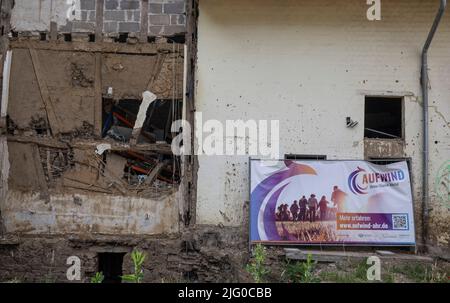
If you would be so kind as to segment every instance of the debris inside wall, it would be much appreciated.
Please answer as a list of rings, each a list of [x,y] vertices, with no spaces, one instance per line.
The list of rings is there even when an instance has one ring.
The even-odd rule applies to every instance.
[[[180,159],[172,154],[170,144],[174,135],[170,130],[172,122],[181,118],[184,56],[180,48],[169,47],[162,52],[152,49],[149,54],[117,54],[110,50],[94,54],[82,50],[54,51],[47,45],[27,43],[13,46],[12,81],[19,84],[13,87],[10,96],[7,120],[9,142],[16,142],[9,146],[12,165],[10,182],[12,187],[24,190],[44,190],[48,192],[86,192],[130,196],[128,195],[145,196],[176,188],[180,180]],[[97,113],[96,101],[100,103],[99,122],[94,118]],[[35,156],[40,167],[31,165]],[[23,164],[28,166],[25,178]],[[30,161],[20,161],[24,157],[28,157]],[[44,183],[39,181],[39,173]],[[54,44],[56,50],[60,45]],[[157,93],[153,94],[153,87]],[[25,146],[32,146],[31,150]]]

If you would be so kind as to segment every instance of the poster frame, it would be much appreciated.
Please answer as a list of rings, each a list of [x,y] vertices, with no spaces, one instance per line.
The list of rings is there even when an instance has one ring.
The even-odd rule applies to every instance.
[[[414,201],[415,201],[413,188],[412,163],[410,158],[394,158],[390,159],[388,158],[368,160],[352,159],[333,159],[317,160],[307,159],[303,160],[301,159],[297,160],[279,159],[266,159],[249,157],[248,168],[248,172],[249,176],[248,181],[249,196],[248,219],[248,228],[249,250],[250,252],[253,246],[253,245],[260,244],[267,246],[294,247],[311,247],[315,248],[330,247],[376,247],[386,247],[391,248],[395,247],[402,248],[409,248],[415,251],[417,248],[417,240],[415,214],[414,210],[415,208]],[[367,242],[350,243],[346,242],[338,243],[331,243],[327,242],[323,243],[291,243],[283,241],[252,241],[251,236],[251,186],[252,182],[251,165],[252,161],[286,161],[309,162],[349,162],[353,161],[364,162],[377,165],[376,163],[372,163],[371,161],[388,161],[390,160],[400,162],[407,162],[410,181],[411,194],[413,211],[411,215],[414,223],[414,243],[389,243]]]

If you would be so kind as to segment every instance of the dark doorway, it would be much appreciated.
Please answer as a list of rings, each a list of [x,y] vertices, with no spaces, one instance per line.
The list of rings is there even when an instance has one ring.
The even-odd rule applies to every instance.
[[[98,253],[99,268],[99,272],[102,272],[104,276],[104,280],[103,283],[121,283],[121,277],[123,274],[122,270],[123,260],[125,253]]]

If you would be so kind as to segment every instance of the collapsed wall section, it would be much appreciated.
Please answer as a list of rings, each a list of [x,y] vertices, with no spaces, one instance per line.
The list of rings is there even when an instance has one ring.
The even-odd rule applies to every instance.
[[[179,201],[178,186],[180,179],[180,159],[172,154],[170,144],[174,136],[170,128],[173,121],[181,118],[183,87],[184,50],[183,45],[162,43],[144,44],[137,50],[127,44],[118,48],[115,44],[96,43],[89,47],[75,42],[68,43],[27,41],[12,39],[11,44],[12,58],[6,124],[7,139],[2,146],[9,165],[5,183],[8,187],[6,195],[0,204],[5,232],[33,234],[95,233],[116,235],[127,234],[160,234],[177,232],[179,223]],[[154,100],[142,109],[144,91],[154,96]],[[144,118],[136,129],[139,114]]]

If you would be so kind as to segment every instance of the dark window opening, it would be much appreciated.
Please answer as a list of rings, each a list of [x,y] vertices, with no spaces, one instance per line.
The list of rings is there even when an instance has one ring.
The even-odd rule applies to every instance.
[[[306,155],[290,154],[286,154],[285,157],[286,160],[326,160],[328,156],[324,155]]]
[[[96,37],[95,34],[89,34],[89,42],[95,42],[96,41]]]
[[[67,42],[72,42],[72,35],[69,33],[65,33],[67,34],[63,34],[64,38],[64,41]]]
[[[147,39],[148,43],[155,43],[156,41],[156,37],[154,36],[148,36]]]
[[[182,35],[178,35],[171,37],[167,38],[167,42],[170,43],[184,44],[185,42],[185,36],[184,34]]]
[[[104,279],[103,283],[121,283],[121,277],[123,274],[122,268],[123,260],[125,253],[98,253],[98,271],[104,275]]]
[[[402,98],[398,97],[365,97],[365,130],[364,134],[365,138],[371,138],[390,139],[401,138],[403,137],[402,112]]]
[[[41,33],[40,34],[40,40],[42,41],[46,41],[47,39],[47,33],[43,32]]]
[[[120,33],[118,37],[116,39],[115,37],[115,42],[123,43],[127,43],[128,38],[129,34],[127,33]]]

